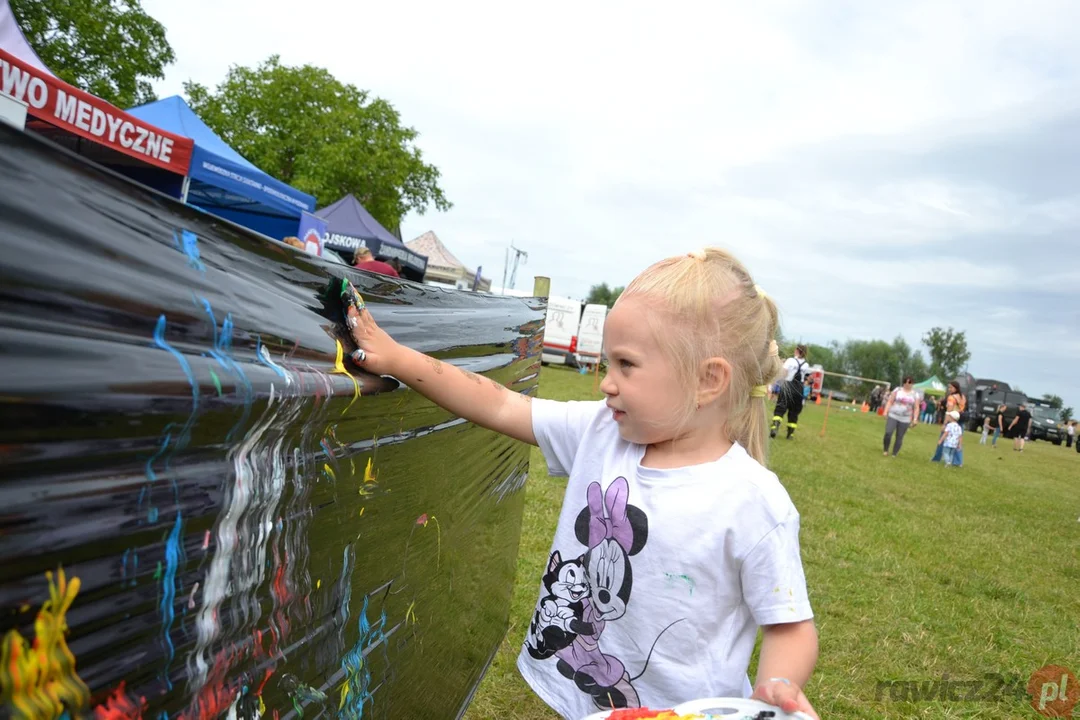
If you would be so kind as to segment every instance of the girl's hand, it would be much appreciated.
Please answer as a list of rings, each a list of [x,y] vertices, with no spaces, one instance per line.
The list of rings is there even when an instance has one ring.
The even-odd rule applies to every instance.
[[[368,372],[380,375],[394,375],[399,363],[402,347],[377,325],[361,298],[356,303],[348,302],[347,319],[351,335],[358,348],[364,351],[364,360],[358,363],[356,356],[352,356],[353,362]],[[355,292],[350,282],[348,288]]]
[[[800,688],[789,681],[781,678],[775,678],[759,684],[755,689],[752,698],[781,708],[785,713],[801,712],[805,713],[815,720],[820,720],[820,718]]]

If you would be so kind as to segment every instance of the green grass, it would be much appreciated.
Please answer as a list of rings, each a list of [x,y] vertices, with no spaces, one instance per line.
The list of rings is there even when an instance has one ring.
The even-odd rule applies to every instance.
[[[1000,440],[996,450],[978,444],[978,434],[965,433],[965,468],[950,470],[929,462],[937,437],[937,426],[919,426],[908,433],[900,457],[885,459],[881,455],[882,417],[831,408],[825,438],[820,437],[825,405],[805,409],[796,441],[775,441],[770,462],[802,515],[801,536],[803,558],[820,637],[820,659],[806,692],[823,718],[1041,718],[1018,692],[996,701],[903,700],[902,693],[883,684],[893,681],[977,680],[994,673],[1025,686],[1031,673],[1050,663],[1080,672],[1080,453],[1043,442],[1029,443],[1024,454],[1012,452],[1011,441]],[[552,539],[566,480],[548,477],[542,455],[533,448],[509,631],[465,718],[535,719],[556,717],[521,680],[514,663],[534,607],[541,569]],[[539,395],[560,400],[594,398],[592,378],[561,369],[543,369]]]

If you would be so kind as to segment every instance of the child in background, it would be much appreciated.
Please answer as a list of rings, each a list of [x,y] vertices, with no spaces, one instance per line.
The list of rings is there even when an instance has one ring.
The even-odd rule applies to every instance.
[[[395,343],[375,322],[361,302],[345,296],[358,365],[373,373],[393,375],[447,410],[479,425],[540,447],[552,475],[569,477],[535,612],[527,628],[517,667],[534,691],[559,714],[572,720],[612,707],[669,707],[696,697],[750,697],[818,718],[802,690],[817,662],[818,642],[799,551],[799,514],[776,476],[764,466],[768,442],[765,396],[781,369],[776,343],[777,309],[736,259],[720,249],[709,248],[655,263],[631,282],[608,315],[603,331],[609,369],[600,387],[607,401],[555,402],[518,394],[495,382]],[[755,686],[746,674],[759,627],[763,634]],[[672,578],[686,578],[690,587],[673,582]]]
[[[955,462],[958,451],[962,448],[963,430],[959,423],[960,412],[954,410],[947,413],[947,422],[942,431],[938,444],[943,446],[942,463],[947,467],[960,464]]]
[[[988,437],[991,427],[991,420],[990,416],[986,416],[984,419],[983,429],[981,434],[980,445],[986,445]]]

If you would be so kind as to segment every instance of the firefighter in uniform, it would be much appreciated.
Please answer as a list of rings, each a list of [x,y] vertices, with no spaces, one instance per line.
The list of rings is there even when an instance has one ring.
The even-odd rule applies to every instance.
[[[808,370],[808,364],[805,358],[806,354],[806,347],[800,343],[795,350],[795,356],[786,360],[783,365],[785,376],[781,386],[771,425],[770,438],[775,438],[786,414],[788,419],[786,439],[791,439],[797,427],[798,418],[803,406],[803,382]]]

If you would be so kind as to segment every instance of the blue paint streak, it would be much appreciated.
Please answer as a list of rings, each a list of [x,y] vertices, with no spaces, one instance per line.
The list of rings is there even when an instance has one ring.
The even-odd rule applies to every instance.
[[[157,522],[159,514],[159,510],[155,507],[151,507],[148,513],[148,522],[152,524]]]
[[[205,267],[201,260],[198,247],[198,238],[196,234],[188,230],[182,230],[179,239],[174,231],[174,238],[175,246],[187,256],[189,266],[205,274]]]
[[[154,333],[154,341],[157,346],[169,352],[176,358],[180,365],[192,388],[193,404],[193,410],[196,410],[198,406],[198,387],[193,373],[187,361],[182,354],[166,342],[164,338],[167,323],[165,314],[161,314],[159,318]]]
[[[268,362],[262,356],[262,351],[263,347],[261,343],[261,336],[257,336],[256,358],[260,362],[268,367],[285,380],[287,377],[283,369],[275,365]]]
[[[369,598],[365,595],[358,621],[360,636],[352,650],[343,657],[341,666],[346,675],[346,680],[349,690],[346,700],[339,717],[362,717],[365,704],[373,698],[370,691],[371,675],[365,657],[376,644],[382,643],[385,651],[385,636],[384,631],[387,619],[384,609],[378,621],[373,626],[366,617],[368,608]]]
[[[227,314],[223,321],[220,335],[219,335],[215,317],[210,303],[207,299],[200,297],[199,301],[208,315],[213,329],[212,338],[213,347],[210,351],[211,355],[218,361],[221,366],[236,376],[244,390],[244,409],[241,416],[226,436],[226,442],[231,442],[239,428],[245,425],[249,417],[253,395],[252,385],[241,367],[231,355],[233,324],[231,313]]]
[[[146,472],[147,478],[152,482],[157,482],[157,477],[152,467],[153,462],[159,458],[163,454],[167,447],[171,438],[171,433],[167,433],[164,438],[161,446],[156,453],[147,460],[146,467]]]
[[[163,636],[166,653],[166,658],[163,675],[168,690],[172,691],[173,685],[169,677],[169,666],[175,656],[175,649],[170,634],[173,622],[175,618],[174,608],[176,593],[176,574],[183,552],[180,542],[182,526],[181,515],[178,510],[176,517],[176,521],[167,539],[165,552],[166,566],[162,581],[162,596],[160,606],[163,628]]]

